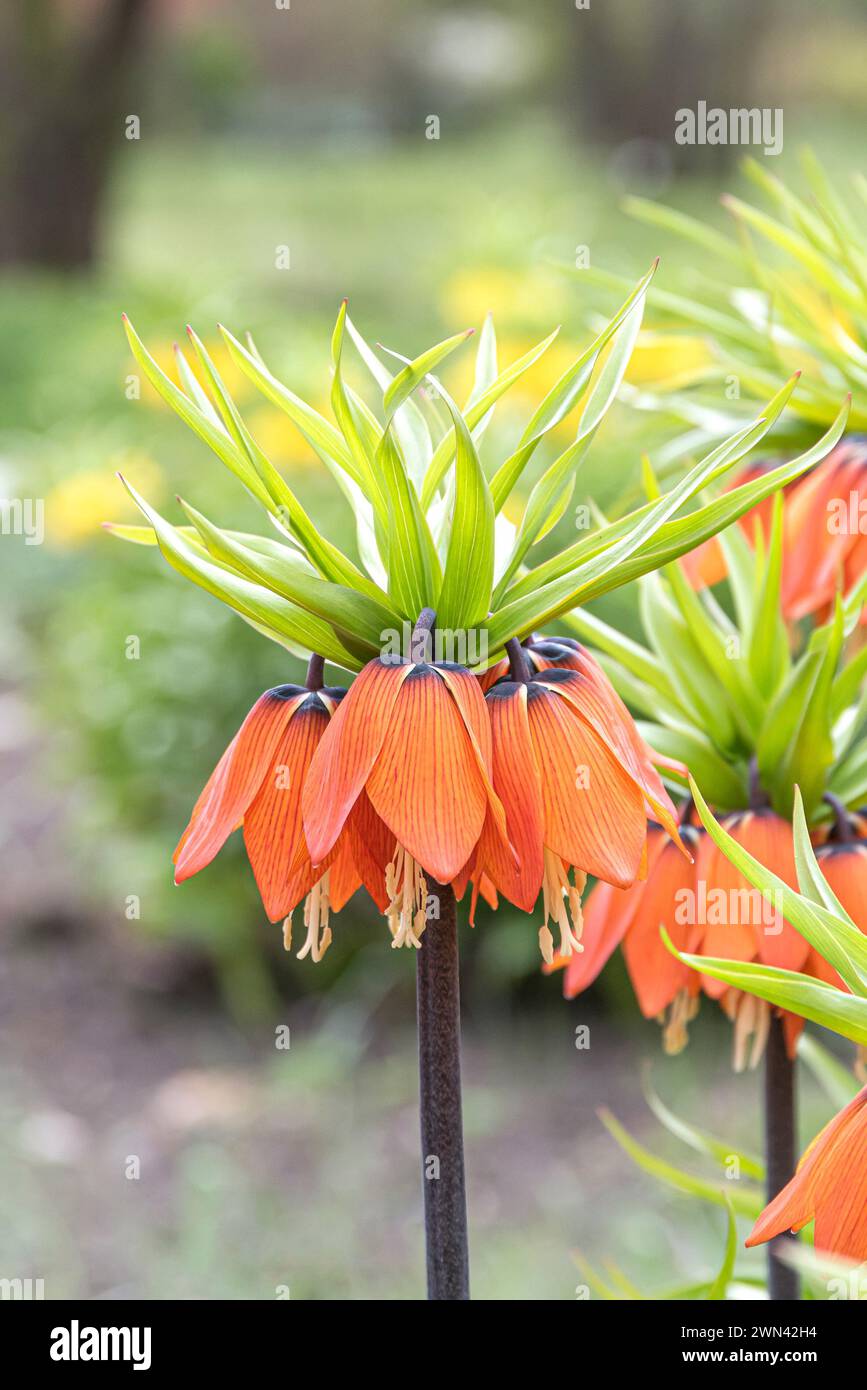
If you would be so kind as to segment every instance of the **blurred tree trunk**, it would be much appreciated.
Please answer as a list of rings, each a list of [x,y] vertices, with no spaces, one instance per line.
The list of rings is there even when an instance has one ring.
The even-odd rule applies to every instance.
[[[4,210],[0,230],[0,262],[38,264],[62,268],[86,267],[94,260],[99,220],[113,149],[123,137],[124,100],[128,100],[128,81],[140,44],[141,22],[151,0],[103,0],[87,23],[69,23],[70,7],[53,0],[11,0],[2,22],[3,54],[0,64],[0,196]]]
[[[769,93],[756,93],[753,59],[775,19],[776,0],[728,0],[697,5],[695,0],[654,0],[652,6],[630,0],[589,0],[589,7],[570,16],[572,41],[567,49],[566,99],[573,122],[592,138],[609,145],[642,138],[667,146],[676,165],[694,167],[707,160],[718,167],[721,159],[738,155],[736,147],[678,146],[674,139],[676,110],[696,107],[699,100],[724,108],[774,105]]]

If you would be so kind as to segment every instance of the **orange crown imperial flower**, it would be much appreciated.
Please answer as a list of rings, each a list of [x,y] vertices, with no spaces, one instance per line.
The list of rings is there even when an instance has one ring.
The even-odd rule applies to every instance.
[[[492,653],[635,579],[663,569],[801,474],[839,440],[848,408],[807,452],[709,503],[702,491],[749,455],[772,428],[797,384],[793,376],[750,422],[694,463],[666,492],[537,563],[535,550],[568,506],[578,467],[618,393],[639,328],[656,262],[590,342],[578,349],[503,458],[484,464],[477,446],[497,404],[554,342],[553,333],[517,361],[499,366],[492,322],[481,329],[472,394],[461,409],[436,374],[469,337],[458,332],[410,360],[392,352],[388,368],[353,325],[342,301],[331,338],[330,419],[281,382],[252,343],[220,330],[227,357],[269,402],[285,412],[349,498],[356,524],[355,559],[329,539],[253,435],[203,341],[190,329],[191,358],[176,350],[177,381],[165,373],[124,318],[131,351],[149,383],[238,480],[269,520],[268,534],[226,529],[180,498],[186,524],[173,525],[126,483],[147,524],[109,528],[133,544],[157,545],[169,564],[285,650],[311,652],[357,677],[346,697],[298,687],[258,702],[203,793],[177,855],[179,879],[203,867],[240,824],[267,912],[276,919],[306,896],[307,952],[317,959],[328,944],[330,911],[361,881],[387,914],[396,944],[417,945],[426,919],[428,879],[495,900],[498,889],[525,905],[544,892],[546,918],[559,922],[564,951],[580,946],[580,893],[586,871],[625,885],[642,873],[648,812],[677,836],[673,810],[643,742],[601,671],[577,645],[528,641],[534,673],[518,692],[500,688],[488,706],[466,649],[454,665],[413,652],[385,661],[386,640],[421,612],[437,613],[442,635],[481,639]],[[575,439],[545,463],[524,501],[519,524],[507,515],[539,450],[574,412]],[[351,356],[376,390],[375,410],[347,379]],[[422,409],[421,392],[434,392],[446,411],[437,421]],[[516,767],[529,778],[528,786],[508,793]],[[665,762],[670,771],[687,760],[672,752]],[[274,786],[283,767],[289,770],[289,788]],[[547,925],[540,939],[549,958],[553,950]]]
[[[756,1066],[768,1037],[771,1009],[766,1003],[687,967],[666,949],[659,932],[662,924],[677,949],[701,957],[751,961],[826,978],[830,968],[778,911],[775,905],[762,897],[700,827],[684,823],[681,836],[692,849],[694,863],[687,864],[666,831],[656,825],[650,829],[647,881],[623,892],[601,883],[590,894],[585,914],[588,949],[582,957],[565,962],[564,995],[574,998],[593,982],[617,946],[621,945],[639,1007],[646,1018],[666,1017],[665,1045],[668,1052],[678,1052],[687,1042],[686,1026],[697,1012],[700,992],[719,1002],[734,1024],[734,1064],[737,1071],[746,1066],[750,1039],[749,1065]],[[730,814],[721,823],[735,841],[745,846],[792,887],[797,886],[791,825],[767,807]],[[788,1049],[792,1055],[804,1021],[796,1015],[778,1010],[783,1016]],[[682,816],[691,812],[691,801],[685,802]]]
[[[784,492],[782,579],[780,591],[781,612],[788,621],[797,621],[809,616],[828,617],[838,586],[848,593],[867,570],[867,443],[862,436],[848,436],[809,475],[792,480]],[[698,547],[683,559],[684,572],[697,589],[718,584],[729,572],[720,542],[715,538]],[[772,507],[770,499],[765,499],[741,518],[739,524],[751,544],[759,530],[766,544],[771,531]],[[727,487],[746,484],[767,474],[772,465],[767,461],[757,461],[740,470]]]
[[[243,825],[245,846],[266,912],[271,921],[286,919],[284,938],[288,949],[291,939],[291,914],[299,902],[306,898],[304,915],[307,937],[298,957],[320,960],[331,941],[330,912],[339,910],[362,883],[346,835],[314,867],[304,839],[301,816],[301,792],[315,750],[346,691],[341,688],[285,685],[266,691],[255,704],[215,768],[197,802],[174,854],[175,882],[179,884],[209,865],[234,830]],[[363,880],[376,898],[379,884],[367,873]],[[321,663],[313,658],[311,672],[321,671]]]
[[[457,877],[473,854],[484,827],[506,863],[516,859],[507,837],[504,810],[492,784],[491,726],[479,684],[467,670],[455,664],[430,662],[425,659],[432,612],[415,627],[413,658],[378,658],[368,663],[356,679],[313,756],[303,794],[303,825],[313,863],[327,862],[347,825],[353,846],[364,832],[358,820],[374,817],[385,829],[389,852],[378,860],[387,888],[394,945],[419,946],[426,919],[427,877],[445,885]]]
[[[524,910],[531,911],[541,888],[545,919],[538,935],[544,961],[554,961],[550,919],[559,927],[561,958],[583,950],[580,899],[588,873],[624,888],[645,872],[648,808],[679,838],[674,810],[629,714],[596,663],[577,642],[540,642],[529,650],[530,662],[545,666],[531,674],[524,648],[514,641],[508,643],[512,671],[491,687],[486,698],[492,729],[494,787],[505,807],[508,836],[518,855],[517,867],[506,859],[489,823],[485,827],[469,873],[478,883],[483,877]]]
[[[867,1259],[867,1087],[864,1087],[829,1123],[811,1143],[801,1159],[796,1174],[759,1216],[746,1242],[747,1246],[755,1246],[789,1230],[796,1232],[813,1220],[815,1249],[860,1262]]]

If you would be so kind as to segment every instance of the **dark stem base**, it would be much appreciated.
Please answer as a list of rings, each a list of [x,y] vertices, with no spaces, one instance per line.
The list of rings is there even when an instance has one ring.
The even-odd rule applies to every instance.
[[[417,1018],[419,1047],[421,1147],[426,1243],[428,1300],[467,1300],[469,1296],[469,1272],[461,1094],[459,965],[455,899],[451,887],[430,883],[429,892],[439,900],[439,919],[428,920],[417,959]]]
[[[796,1165],[796,1109],[795,1064],[787,1054],[782,1019],[774,1016],[771,1020],[765,1060],[765,1145],[767,1168],[767,1197],[771,1201],[793,1176]],[[800,1298],[800,1282],[797,1272],[778,1258],[779,1250],[794,1238],[784,1234],[771,1241],[768,1247],[768,1275],[769,1297],[773,1301],[796,1300]]]

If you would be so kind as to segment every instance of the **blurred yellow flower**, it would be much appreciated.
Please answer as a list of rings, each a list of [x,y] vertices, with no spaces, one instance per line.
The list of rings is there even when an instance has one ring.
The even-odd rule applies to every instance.
[[[77,472],[57,483],[45,497],[46,523],[46,540],[49,545],[72,548],[92,541],[99,534],[102,523],[108,519],[138,520],[136,509],[116,477],[118,471],[128,473],[149,490],[162,491],[163,473],[151,457],[142,451],[124,450],[108,459],[103,465]]]
[[[492,312],[496,327],[541,325],[549,329],[552,321],[556,322],[563,303],[563,295],[552,275],[541,268],[519,273],[494,267],[477,267],[458,270],[446,281],[440,297],[440,307],[445,320],[449,324],[479,327],[487,314]]]
[[[712,354],[704,340],[697,336],[644,330],[640,333],[626,373],[626,380],[635,385],[657,385],[671,390],[687,384],[713,362]]]

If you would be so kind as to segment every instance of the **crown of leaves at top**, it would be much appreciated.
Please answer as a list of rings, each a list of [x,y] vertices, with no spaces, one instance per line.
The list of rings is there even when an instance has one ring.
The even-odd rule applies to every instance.
[[[753,158],[743,162],[744,172],[765,198],[761,206],[727,194],[721,200],[734,221],[728,234],[680,211],[637,197],[626,198],[624,208],[642,221],[684,238],[714,257],[715,275],[684,271],[677,290],[653,287],[647,298],[657,326],[671,334],[701,335],[709,356],[652,390],[632,389],[629,399],[641,409],[671,411],[693,428],[692,448],[730,432],[743,418],[747,405],[728,400],[724,385],[734,375],[745,397],[763,398],[783,374],[799,366],[804,374],[789,422],[789,437],[802,436],[805,429],[828,423],[836,413],[841,393],[849,389],[853,394],[852,428],[867,429],[867,181],[858,173],[850,181],[856,197],[850,203],[837,192],[816,156],[806,149],[801,160],[809,193],[803,198]],[[590,267],[574,274],[617,291],[628,281]]]
[[[751,804],[755,774],[777,813],[790,817],[795,786],[799,786],[812,824],[832,814],[822,799],[827,791],[852,808],[867,802],[867,760],[863,735],[867,721],[867,647],[848,652],[845,640],[856,630],[867,593],[867,573],[836,601],[831,618],[811,631],[794,655],[780,601],[783,551],[783,505],[777,494],[767,544],[757,524],[753,549],[738,526],[721,533],[731,611],[707,588],[696,593],[676,562],[642,580],[639,608],[648,645],[626,638],[594,615],[576,610],[566,623],[597,648],[606,671],[623,698],[644,717],[638,726],[655,751],[686,764],[718,811],[741,809]],[[834,432],[841,429],[846,415],[840,414]]]
[[[467,339],[467,332],[449,338],[411,360],[390,353],[401,365],[393,376],[353,326],[342,303],[332,338],[331,421],[276,379],[249,338],[246,346],[221,328],[230,356],[270,402],[285,411],[348,499],[357,521],[357,561],[323,535],[287,482],[254,440],[198,335],[188,329],[200,376],[178,349],[179,386],[160,369],[125,318],[131,349],[155,389],[232,472],[265,510],[275,534],[263,536],[223,529],[184,501],[189,525],[176,527],[163,518],[124,480],[149,527],[111,526],[121,538],[158,544],[171,566],[231,607],[263,634],[294,651],[314,651],[352,672],[380,653],[384,635],[432,607],[441,629],[485,628],[490,661],[510,638],[524,636],[562,614],[671,561],[710,537],[826,455],[842,433],[846,407],[822,439],[795,459],[688,512],[683,509],[756,447],[774,425],[795,388],[796,376],[774,393],[760,412],[690,467],[674,487],[611,524],[602,525],[539,564],[529,554],[562,515],[572,495],[577,470],[617,394],[638,334],[655,263],[612,317],[578,355],[537,407],[508,457],[483,467],[478,450],[496,404],[552,344],[555,332],[505,369],[498,366],[493,325],[488,318],[480,334],[473,391],[460,410],[433,372]],[[546,436],[574,410],[575,440],[541,471],[527,493],[520,524],[509,524],[502,512]],[[348,339],[381,396],[381,412],[376,414],[343,375]]]

